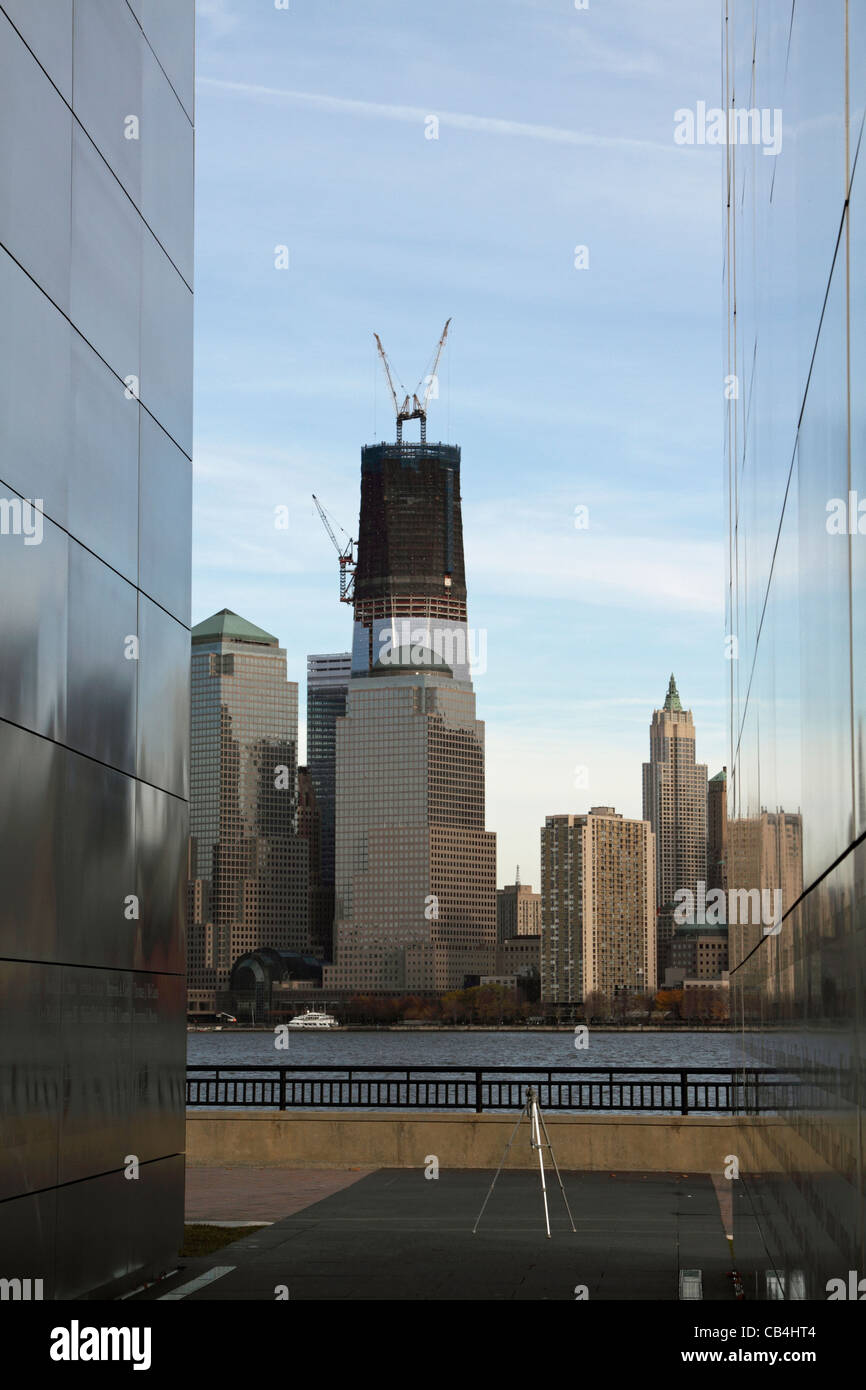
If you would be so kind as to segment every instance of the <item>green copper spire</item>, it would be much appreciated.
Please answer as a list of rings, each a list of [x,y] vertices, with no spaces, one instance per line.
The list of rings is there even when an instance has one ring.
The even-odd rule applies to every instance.
[[[669,711],[682,711],[682,707],[673,672],[670,677],[669,685],[667,694],[663,708]]]

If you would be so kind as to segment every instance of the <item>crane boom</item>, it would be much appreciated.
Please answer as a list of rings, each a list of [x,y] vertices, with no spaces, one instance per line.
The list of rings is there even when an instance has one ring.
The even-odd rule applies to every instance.
[[[341,548],[325,511],[315,494],[311,495],[324,527],[338,553],[340,569],[340,602],[353,602],[353,584],[356,565],[354,554],[354,540],[348,537],[346,546]]]
[[[342,554],[341,548],[338,542],[324,510],[315,494],[311,494],[321,520],[338,554]]]
[[[400,409],[388,358],[378,334],[374,333],[375,338],[379,354],[383,364],[395,411],[395,415],[399,415]]]
[[[389,360],[378,334],[374,333],[379,354],[383,364],[395,411],[397,442],[402,443],[402,428],[404,421],[417,418],[420,422],[420,435],[422,443],[426,441],[426,424],[427,410],[438,365],[451,321],[449,317],[440,337],[433,361],[432,371],[427,374],[423,399],[419,399],[418,392],[426,378],[422,378],[412,395],[405,393],[403,404],[400,405]],[[405,390],[401,384],[401,391]]]
[[[427,383],[422,402],[420,407],[426,417],[427,408],[433,384],[435,380],[439,362],[449,329],[451,318],[449,317],[440,336],[431,371],[427,375],[426,379]]]

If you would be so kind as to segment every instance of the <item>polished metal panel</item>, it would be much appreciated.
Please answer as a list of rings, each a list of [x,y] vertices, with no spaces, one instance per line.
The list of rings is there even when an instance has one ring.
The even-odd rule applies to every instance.
[[[7,18],[0,13],[0,131],[27,130],[27,140],[4,138],[0,143],[0,242],[62,309],[68,308],[70,275],[69,218],[71,113],[57,91],[47,82],[36,61]]]
[[[139,595],[139,629],[141,637],[141,660],[139,664],[137,774],[141,779],[182,797],[188,796],[189,772],[190,679],[188,663],[185,669],[180,666],[181,653],[189,650],[189,631],[145,596]]]
[[[142,244],[141,369],[141,400],[181,448],[191,457],[192,451],[192,361],[193,299],[191,291],[151,233],[144,229]]]
[[[189,815],[188,802],[140,782],[136,782],[136,892],[139,899],[141,916],[138,924],[135,963],[136,969],[185,974],[185,924],[186,858]]]
[[[134,843],[135,813],[135,783],[130,777],[92,759],[66,750],[63,755],[62,796],[62,836],[60,848],[59,902],[63,926],[63,947],[66,958],[84,964],[131,969],[135,958],[139,922],[131,898],[136,893]]]
[[[71,395],[71,341],[73,332],[67,320],[8,254],[0,248],[0,412],[0,481],[27,497],[42,499],[44,513],[59,525],[65,526],[70,447]]]
[[[67,741],[73,748],[132,774],[135,769],[136,692],[138,661],[125,653],[135,651],[129,640],[137,638],[136,590],[80,545],[69,540],[69,598],[67,698]]]
[[[0,798],[0,883],[4,884],[0,900],[0,940],[7,960],[52,961],[59,959],[60,941],[59,924],[61,875],[58,868],[59,850],[64,837],[62,773],[65,751],[52,741],[0,720],[0,764],[3,794]]]
[[[61,1092],[60,1033],[60,967],[6,960],[0,962],[0,1055],[4,1059],[0,1072],[0,1111],[4,1138],[0,1150],[0,1200],[54,1186],[57,1182],[58,1162],[59,1101]]]
[[[76,1300],[101,1289],[103,1285],[111,1281],[133,1287],[172,1268],[182,1235],[183,1209],[183,1157],[171,1156],[142,1166],[138,1180],[126,1180],[122,1172],[111,1173],[58,1190],[56,1228],[56,1299]]]
[[[0,1115],[0,1241],[5,1277],[43,1278],[46,1298],[117,1293],[172,1266],[182,1236],[185,1026],[185,891],[187,835],[191,421],[192,131],[160,62],[191,98],[193,0],[152,7],[157,57],[141,29],[145,6],[137,0],[0,0],[0,800]],[[140,117],[139,141],[124,140],[128,115]],[[146,363],[149,412],[142,423],[142,362]],[[135,1182],[124,1173],[133,1155],[143,1165]],[[21,511],[21,499],[41,499],[39,512]],[[155,238],[162,236],[185,281]]]
[[[45,1301],[56,1298],[55,1279],[55,1243],[57,1190],[53,1189],[0,1202],[0,1249],[3,1253],[4,1277],[43,1279],[42,1293]]]
[[[190,620],[191,565],[190,560],[190,525],[192,494],[192,464],[147,411],[142,410],[140,421],[139,587],[187,627]],[[167,497],[174,499],[171,506],[164,505]]]
[[[136,1101],[130,1129],[130,1146],[143,1162],[171,1153],[182,1153],[185,1147],[185,1015],[186,981],[181,975],[151,974],[136,972],[133,985],[133,1088]]]
[[[133,1285],[147,1279],[154,1279],[177,1267],[177,1257],[183,1238],[184,1204],[184,1158],[182,1154],[174,1154],[149,1162],[141,1170],[138,1182],[126,1182],[124,1217],[129,1235],[129,1256]]]
[[[143,123],[142,90],[142,65],[145,43],[141,30],[127,4],[109,0],[87,0],[86,4],[75,4],[74,30],[75,113],[86,132],[136,205],[140,207],[142,142],[150,138]]]
[[[68,537],[37,509],[0,485],[0,591],[5,601],[0,606],[0,716],[51,738],[64,739],[66,732],[66,690]],[[12,529],[20,523],[18,534]]]
[[[142,100],[144,137],[141,146],[142,176],[141,210],[147,223],[187,283],[191,288],[193,273],[193,129],[189,119],[162,69],[150,49],[145,46],[143,59]]]
[[[830,283],[799,435],[798,462],[800,625],[809,658],[802,663],[803,785],[807,799],[808,833],[804,835],[804,871],[807,882],[818,877],[850,840],[852,808],[851,681],[849,631],[849,537],[827,532],[827,499],[847,499],[845,328],[845,265],[838,261]]]
[[[70,315],[76,328],[122,380],[141,376],[139,347],[141,287],[138,273],[143,227],[134,207],[119,189],[115,177],[82,129],[75,125],[72,138],[72,230]]]
[[[0,7],[9,18],[67,102],[72,102],[72,34],[73,0],[39,0],[38,4],[30,0],[2,0]]]
[[[138,1184],[124,1178],[122,1170],[91,1178],[57,1190],[56,1245],[56,1298],[62,1300],[79,1299],[107,1284],[123,1281],[133,1286],[138,1282],[128,1279],[132,1271],[129,1227],[132,1199],[130,1191]]]
[[[138,0],[139,18],[147,38],[191,120],[193,119],[194,89],[194,32],[195,20],[194,5],[187,0],[148,0]]]
[[[85,340],[75,333],[72,346],[72,383],[73,417],[72,456],[69,482],[68,527],[71,534],[134,584],[138,568],[138,470],[139,402],[105,365]]]
[[[866,505],[858,516],[856,536],[851,538],[853,726],[855,790],[854,803],[855,835],[862,834],[866,827]],[[857,495],[858,507],[866,501],[866,396],[862,388],[852,391],[851,488]],[[851,326],[852,381],[862,383],[866,377],[866,321],[862,312],[854,316]],[[856,245],[851,261],[852,297],[858,305],[866,304],[866,250]],[[854,188],[851,203],[851,217],[860,226],[866,211],[866,190],[861,183]],[[859,13],[858,20],[861,41],[866,45],[866,13]],[[864,877],[861,869],[857,881],[862,886],[858,898],[860,912],[866,905],[866,894],[863,890]],[[861,69],[861,94],[866,86],[866,75]],[[860,49],[860,62],[866,60],[866,52]]]
[[[784,133],[781,150],[772,159],[735,145],[728,148],[726,271],[730,347],[726,371],[741,383],[728,414],[730,628],[741,641],[730,670],[731,756],[728,887],[780,891],[784,915],[778,932],[753,925],[731,925],[732,994],[746,1064],[787,1068],[794,1098],[775,1125],[753,1130],[739,1166],[767,1248],[766,1267],[747,1272],[758,1290],[768,1283],[784,1298],[826,1299],[828,1281],[866,1267],[866,1184],[862,1149],[864,1024],[866,972],[866,853],[855,841],[866,825],[866,630],[864,598],[866,472],[863,391],[866,338],[864,315],[863,169],[852,163],[866,96],[864,15],[841,0],[792,8],[788,34],[781,34],[770,13],[742,0],[725,0],[728,33],[724,77],[726,105],[744,92],[754,92],[756,104],[781,109]]]
[[[75,1182],[91,1173],[122,1168],[128,1147],[132,1108],[132,972],[63,965],[61,1019],[62,1095],[59,1152],[59,1182]]]

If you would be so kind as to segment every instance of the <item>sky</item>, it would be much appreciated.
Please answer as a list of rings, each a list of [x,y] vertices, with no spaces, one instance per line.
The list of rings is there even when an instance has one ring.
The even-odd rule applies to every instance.
[[[441,0],[430,7],[399,0],[287,0],[197,0],[195,365],[193,623],[226,606],[278,636],[300,690],[301,761],[305,754],[306,654],[350,649],[352,609],[339,603],[337,556],[312,506],[313,491],[350,536],[357,536],[362,445],[394,435],[393,410],[375,350],[374,330],[408,391],[423,376],[446,319],[453,319],[428,420],[428,437],[459,444],[469,622],[487,659],[474,677],[478,716],[486,726],[487,828],[497,833],[499,882],[539,882],[539,830],[546,815],[612,805],[626,816],[641,816],[641,763],[648,757],[649,725],[672,673],[696,724],[698,758],[712,775],[727,763],[723,479],[723,148],[674,142],[675,111],[720,101],[719,0],[587,0]]]

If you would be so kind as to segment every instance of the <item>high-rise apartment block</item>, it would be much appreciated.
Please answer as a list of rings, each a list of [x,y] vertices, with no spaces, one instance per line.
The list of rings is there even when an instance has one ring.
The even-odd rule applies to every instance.
[[[707,882],[707,767],[696,763],[695,730],[691,711],[683,709],[674,678],[672,674],[663,707],[654,712],[650,729],[650,761],[643,764],[643,816],[650,824],[655,835],[657,905],[661,908],[673,902],[677,890],[686,888],[695,893],[699,882]]]
[[[188,815],[192,397],[194,0],[127,4],[2,0],[0,7],[0,915],[0,1248],[5,1281],[39,1279],[44,1300],[110,1299],[174,1266],[183,1230],[185,1011],[184,873]],[[129,1154],[140,1162],[139,1181],[130,1181]],[[132,120],[140,120],[139,139],[125,138]]]
[[[484,727],[476,718],[470,671],[459,481],[460,448],[426,441],[407,443],[399,442],[363,448],[358,556],[354,585],[354,638],[345,717],[337,720],[336,757],[335,965],[325,968],[324,986],[346,990],[439,991],[462,986],[467,975],[484,976],[494,969],[496,925],[495,836],[485,830]]]
[[[592,993],[601,993],[610,1000],[624,991],[638,993],[655,990],[657,981],[655,918],[655,854],[652,829],[647,821],[626,819],[612,808],[598,806],[585,815],[549,815],[541,832],[541,893],[542,903],[541,998],[549,1003],[579,1003]]]
[[[298,834],[297,684],[286,680],[286,654],[273,636],[226,609],[192,629],[192,747],[190,801],[189,970],[190,1003],[194,1011],[212,1012],[228,987],[233,964],[240,955],[265,947],[306,953],[309,949],[309,860],[311,839]]]
[[[541,929],[541,894],[533,891],[531,885],[525,885],[518,882],[497,890],[496,900],[497,922],[497,942],[501,943],[511,938],[519,936],[539,936]]]

